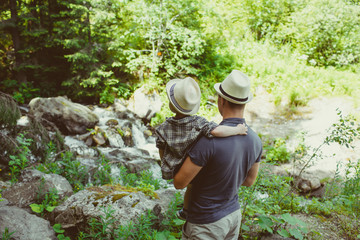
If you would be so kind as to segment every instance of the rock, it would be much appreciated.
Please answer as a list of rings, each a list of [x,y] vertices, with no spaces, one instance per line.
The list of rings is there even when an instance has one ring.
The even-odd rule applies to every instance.
[[[62,97],[56,97],[52,98],[35,98],[31,100],[29,104],[30,108],[30,113],[34,115],[40,122],[42,118],[54,123],[58,127],[62,133],[67,134],[81,134],[85,133],[92,128],[97,124],[99,120],[97,116],[87,107],[80,104],[74,103],[66,98]]]
[[[107,137],[109,142],[109,146],[112,147],[117,148],[121,148],[125,147],[125,145],[124,141],[121,136],[118,130],[119,129],[109,128],[106,131],[105,129],[105,133]]]
[[[93,142],[91,135],[89,134],[87,139],[84,135],[83,135],[85,138],[84,142],[71,136],[66,136],[64,140],[65,140],[65,144],[70,150],[72,152],[78,155],[83,156],[94,157],[98,157],[99,155],[97,150],[93,148],[88,147],[91,146]]]
[[[29,213],[23,209],[13,206],[0,206],[0,233],[4,233],[7,228],[9,234],[13,232],[10,239],[23,240],[56,240],[57,238],[53,229],[48,221]]]
[[[9,205],[15,205],[21,208],[27,208],[32,203],[36,202],[39,192],[45,194],[55,187],[60,198],[60,199],[73,194],[72,188],[68,181],[63,177],[59,175],[55,174],[46,174],[41,172],[37,170],[31,169],[33,170],[24,170],[19,181],[19,182],[8,188],[2,192],[2,196],[9,201]]]
[[[136,119],[133,112],[132,112],[126,107],[128,104],[125,100],[121,99],[115,99],[114,103],[112,106],[112,108],[114,112],[119,119]]]
[[[92,138],[96,144],[96,146],[101,146],[105,144],[106,143],[106,139],[104,129],[103,131],[100,127],[96,126],[95,127],[95,128],[91,135],[92,137]]]
[[[128,105],[128,109],[136,114],[138,117],[147,121],[150,121],[153,116],[158,112],[161,110],[162,104],[160,96],[155,92],[157,91],[153,91],[149,94],[143,85],[142,87],[136,90],[133,95],[129,100]]]
[[[54,209],[50,216],[51,222],[58,223],[65,229],[82,226],[92,218],[98,218],[105,215],[104,211],[111,209],[112,213],[111,216],[117,221],[117,225],[126,225],[130,222],[134,222],[139,217],[147,212],[147,210],[154,210],[158,215],[165,214],[169,204],[173,197],[176,190],[174,189],[168,189],[156,191],[155,197],[151,197],[139,191],[119,185],[105,185],[107,186],[93,187],[80,191],[69,198],[62,204]]]
[[[157,160],[151,157],[149,152],[143,149],[129,148],[118,149],[108,148],[99,148],[100,152],[108,159],[112,162],[117,162],[124,166],[132,173],[138,173],[144,170],[146,170],[150,169],[152,165],[157,164]]]

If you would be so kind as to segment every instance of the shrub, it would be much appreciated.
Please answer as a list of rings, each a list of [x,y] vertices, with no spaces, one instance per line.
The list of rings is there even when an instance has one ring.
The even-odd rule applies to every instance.
[[[287,149],[285,140],[281,138],[276,138],[274,144],[263,148],[267,150],[266,156],[266,160],[270,162],[274,163],[278,165],[282,163],[284,163],[288,162],[291,158],[291,154]]]
[[[294,48],[300,49],[309,64],[324,66],[342,66],[352,64],[359,61],[360,51],[360,45],[357,43],[360,36],[360,27],[358,23],[360,19],[360,6],[350,4],[340,0],[317,0],[313,1],[308,1],[301,10],[294,12],[289,18],[289,23],[282,26],[276,37],[282,41],[291,42]]]
[[[290,15],[296,9],[300,2],[296,0],[260,0],[256,1],[246,0],[243,4],[246,12],[245,16],[247,20],[249,27],[255,35],[257,40],[259,40],[266,36],[272,36],[276,34],[278,27],[286,21],[286,17]]]

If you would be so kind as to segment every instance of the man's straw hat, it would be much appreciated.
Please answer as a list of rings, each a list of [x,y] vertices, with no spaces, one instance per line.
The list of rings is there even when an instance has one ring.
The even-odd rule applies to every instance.
[[[250,80],[247,75],[243,73],[238,70],[233,70],[226,78],[223,82],[214,84],[214,87],[217,93],[223,98],[233,103],[238,104],[243,104],[247,103],[251,101],[253,97],[253,95],[250,90]]]
[[[192,77],[188,77],[184,79],[174,79],[168,82],[166,86],[167,95],[169,100],[176,110],[181,113],[186,115],[190,115],[194,114],[199,110],[200,104],[201,92],[199,87],[196,81]]]

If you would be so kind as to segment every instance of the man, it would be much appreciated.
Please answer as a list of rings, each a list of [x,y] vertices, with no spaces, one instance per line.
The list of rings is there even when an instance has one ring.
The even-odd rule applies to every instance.
[[[255,182],[258,172],[260,160],[262,152],[262,144],[260,139],[252,129],[248,127],[248,134],[245,136],[238,135],[224,138],[211,138],[201,137],[189,153],[182,166],[174,178],[174,186],[178,189],[184,189],[188,184],[192,183],[192,192],[188,212],[187,220],[183,227],[183,235],[182,239],[214,239],[218,240],[223,239],[237,239],[241,220],[241,214],[238,196],[238,191],[240,186],[250,186]],[[253,96],[250,90],[250,81],[248,77],[239,71],[235,70],[221,83],[217,83],[214,87],[218,94],[218,109],[223,118],[221,125],[234,126],[238,124],[245,123],[244,114],[245,104],[251,101]]]

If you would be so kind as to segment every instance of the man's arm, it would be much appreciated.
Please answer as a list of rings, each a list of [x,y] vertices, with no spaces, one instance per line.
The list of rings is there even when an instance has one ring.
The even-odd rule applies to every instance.
[[[242,185],[242,186],[246,186],[249,187],[253,185],[254,184],[257,177],[258,172],[260,163],[259,162],[255,162],[257,163],[254,163],[252,167],[251,167],[245,180]]]
[[[178,189],[182,189],[186,187],[193,179],[199,172],[202,168],[202,167],[197,165],[192,162],[189,156],[188,155],[180,169],[177,173],[174,178],[174,182],[173,183],[175,188]]]

